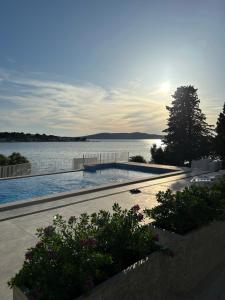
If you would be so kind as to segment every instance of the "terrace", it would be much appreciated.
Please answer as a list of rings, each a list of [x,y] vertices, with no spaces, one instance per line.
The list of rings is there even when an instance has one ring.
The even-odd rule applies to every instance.
[[[174,170],[173,174],[168,173],[152,178],[143,178],[139,180],[104,186],[99,187],[95,190],[91,189],[79,191],[74,193],[65,193],[49,197],[41,197],[37,199],[31,199],[27,202],[23,201],[16,203],[2,204],[0,207],[0,253],[1,257],[0,266],[1,271],[0,276],[0,298],[5,300],[12,299],[12,291],[7,287],[7,282],[12,275],[21,268],[24,258],[24,254],[27,248],[34,245],[37,240],[35,234],[36,228],[49,225],[56,214],[59,214],[67,218],[72,215],[77,216],[84,212],[91,213],[103,209],[110,210],[114,202],[118,202],[123,208],[129,208],[137,203],[142,208],[152,208],[157,204],[155,194],[159,191],[164,191],[169,188],[174,191],[181,190],[186,186],[189,186],[191,180],[194,176],[206,173],[201,171],[190,172],[187,168],[180,169],[168,166],[157,166],[157,168],[166,168]],[[209,292],[207,298],[204,290],[202,295],[197,299],[210,299],[210,292],[216,288],[218,293],[223,293],[224,289],[221,283],[221,272],[219,272],[208,286],[207,291]],[[140,189],[141,193],[137,194],[131,194],[130,190],[136,188]],[[143,166],[142,164],[126,163],[127,166]],[[154,165],[146,165],[150,169]],[[209,175],[214,175],[214,172]]]

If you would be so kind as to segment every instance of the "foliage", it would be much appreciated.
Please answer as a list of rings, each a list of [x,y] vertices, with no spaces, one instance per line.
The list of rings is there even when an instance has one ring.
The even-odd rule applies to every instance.
[[[224,166],[225,164],[225,104],[224,102],[223,112],[220,113],[217,122],[216,130],[215,145],[215,151],[218,156],[223,160]]]
[[[225,176],[220,182],[211,187],[192,186],[181,191],[177,191],[174,195],[170,189],[165,192],[160,192],[156,195],[159,205],[149,210],[145,211],[148,216],[154,220],[153,224],[158,227],[164,229],[178,233],[183,234],[208,224],[214,220],[225,220]]]
[[[20,153],[14,152],[9,156],[8,157],[8,163],[9,165],[13,165],[27,163],[29,162],[26,157],[22,156]]]
[[[26,163],[30,163],[29,162],[26,157],[22,156],[20,153],[14,152],[9,156],[7,157],[1,154],[0,155],[0,166],[13,165]]]
[[[6,166],[8,163],[8,158],[5,156],[1,154],[0,155],[0,166]]]
[[[112,215],[107,211],[101,210],[97,213],[93,213],[92,215],[82,214],[80,218],[72,217],[66,222],[61,216],[57,215],[53,221],[53,225],[45,228],[38,229],[37,233],[39,241],[35,247],[29,249],[25,256],[25,261],[21,270],[13,277],[9,283],[10,287],[16,285],[20,287],[25,287],[30,291],[30,295],[36,299],[43,300],[72,299],[88,291],[96,285],[141,259],[158,249],[157,239],[149,227],[139,223],[143,221],[144,216],[140,212],[140,208],[137,204],[129,210],[122,210],[118,204],[114,204]]]
[[[210,154],[212,139],[212,129],[206,122],[206,118],[199,107],[200,101],[197,94],[197,90],[192,86],[182,86],[177,88],[173,96],[172,107],[166,107],[169,112],[169,116],[167,124],[169,126],[164,131],[166,134],[162,142],[165,144],[165,149],[158,149],[153,148],[153,159],[155,162],[162,163],[166,162],[173,165],[184,165],[185,161],[191,162],[194,159],[199,159]]]
[[[146,161],[142,156],[138,155],[134,156],[133,156],[129,158],[129,161],[132,162],[142,163],[146,163]]]
[[[155,144],[153,144],[152,148],[150,150],[151,154],[152,162],[159,164],[171,164],[171,161],[170,156],[167,150],[162,148],[162,147],[157,148],[157,145]]]

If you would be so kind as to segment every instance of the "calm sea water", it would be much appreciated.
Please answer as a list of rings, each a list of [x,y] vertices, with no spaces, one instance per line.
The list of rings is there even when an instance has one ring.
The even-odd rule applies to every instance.
[[[22,142],[14,143],[0,143],[0,153],[3,154],[8,155],[14,152],[19,152],[23,155],[27,157],[31,161],[46,161],[54,159],[59,160],[64,159],[62,160],[70,159],[81,156],[81,154],[89,152],[110,152],[125,151],[129,152],[130,156],[135,155],[142,155],[145,159],[150,160],[150,149],[153,144],[161,145],[161,139],[153,140],[146,140],[101,140],[85,142],[41,142],[43,143],[35,142],[30,142],[26,143]]]

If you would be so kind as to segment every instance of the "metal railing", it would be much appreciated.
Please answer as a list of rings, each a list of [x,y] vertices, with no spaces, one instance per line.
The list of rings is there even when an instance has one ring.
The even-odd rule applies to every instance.
[[[32,162],[32,167],[31,174],[44,174],[60,172],[67,171],[72,171],[73,169],[73,163],[72,165],[73,159],[49,159],[47,160],[40,160]]]
[[[19,176],[34,175],[48,174],[60,172],[78,170],[83,169],[85,165],[101,164],[121,162],[128,162],[129,158],[129,152],[100,152],[98,153],[84,153],[79,157],[68,159],[56,159],[40,160],[29,163],[23,164],[4,166],[0,166],[0,178],[15,177]]]
[[[100,153],[86,153],[81,156],[83,157],[75,158],[73,160],[73,168],[76,169],[80,169],[84,167],[85,165],[102,164],[110,163],[123,162],[128,162],[129,158],[129,152],[102,152]]]
[[[25,164],[12,165],[4,166],[0,166],[0,178],[11,177],[21,176],[28,175],[31,173],[31,164],[29,163],[23,163]]]
[[[15,177],[19,176],[34,175],[48,174],[66,171],[71,171],[73,170],[72,159],[63,159],[61,160],[49,159],[47,160],[40,160],[29,163],[23,164],[4,166],[0,166],[0,178]]]

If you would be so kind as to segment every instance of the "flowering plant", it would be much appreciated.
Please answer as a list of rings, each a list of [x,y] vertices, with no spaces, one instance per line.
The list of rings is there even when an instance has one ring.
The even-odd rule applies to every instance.
[[[59,215],[54,217],[53,224],[45,228],[41,228],[37,230],[37,235],[39,240],[35,247],[29,249],[25,255],[25,260],[22,268],[9,282],[10,287],[17,286],[23,289],[26,288],[28,295],[31,299],[55,300],[60,299],[73,299],[84,293],[88,292],[93,287],[119,272],[158,249],[157,238],[151,230],[149,226],[144,225],[144,215],[140,212],[140,208],[137,204],[129,210],[122,210],[118,204],[113,204],[113,213],[103,210],[91,215],[83,214],[78,218],[71,216],[67,222]]]

